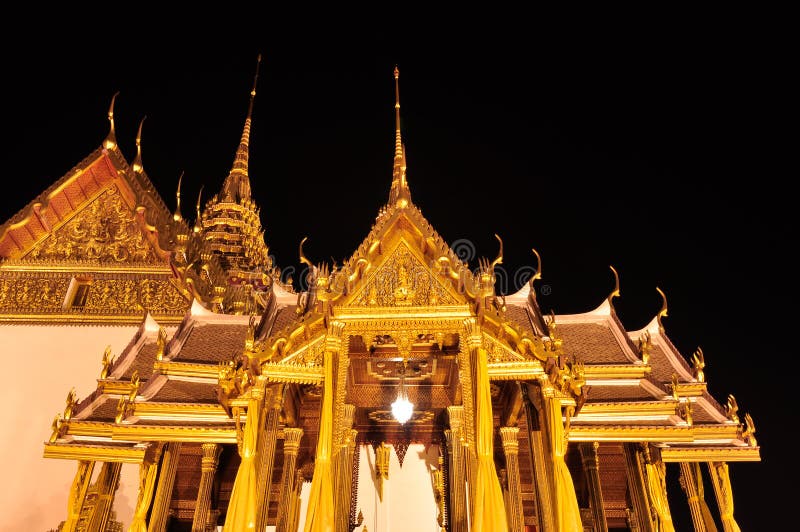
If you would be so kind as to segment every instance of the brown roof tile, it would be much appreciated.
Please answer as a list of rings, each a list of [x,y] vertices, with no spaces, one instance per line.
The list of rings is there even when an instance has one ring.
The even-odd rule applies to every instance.
[[[157,343],[145,343],[136,354],[134,360],[126,370],[120,379],[125,380],[130,379],[134,371],[138,371],[138,375],[142,381],[146,381],[152,376],[154,363],[156,358],[156,353],[158,348]]]
[[[507,305],[506,311],[505,313],[506,317],[521,327],[526,331],[534,335],[535,335],[535,331],[532,325],[527,311],[524,306],[512,305]]]
[[[671,382],[673,373],[677,373],[664,351],[658,345],[653,345],[650,352],[651,354],[649,362],[652,368],[651,377],[660,383]]]
[[[647,401],[656,399],[652,394],[640,386],[602,386],[592,385],[589,389],[587,402],[605,402],[628,401]]]
[[[297,319],[296,309],[296,305],[292,305],[278,310],[272,329],[273,333],[280,331],[291,323]]]
[[[170,379],[164,384],[150,401],[153,402],[173,402],[190,403],[213,404],[217,403],[217,398],[215,390],[215,384],[211,384],[174,380]]]
[[[562,337],[564,352],[568,355],[575,355],[579,362],[615,364],[630,363],[609,326],[591,323],[563,323],[557,324],[556,335]]]
[[[100,405],[95,407],[91,414],[84,420],[89,421],[111,422],[115,421],[117,412],[117,406],[119,401],[119,397],[106,397]]]
[[[198,325],[193,328],[178,354],[172,359],[176,361],[191,362],[227,362],[243,351],[248,327],[248,324],[208,324]]]

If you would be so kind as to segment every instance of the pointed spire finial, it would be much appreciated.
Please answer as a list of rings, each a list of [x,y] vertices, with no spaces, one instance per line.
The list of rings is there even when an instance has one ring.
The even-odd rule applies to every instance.
[[[667,299],[664,293],[660,288],[656,287],[656,289],[662,297],[662,307],[657,316],[657,320],[659,328],[659,332],[664,335],[665,329],[662,322],[662,318],[667,316],[668,307],[667,304]]]
[[[399,207],[405,207],[410,201],[410,193],[406,179],[406,162],[405,149],[402,140],[400,119],[399,78],[399,69],[396,65],[393,72],[395,83],[395,120],[396,124],[393,177],[390,195],[390,203],[394,204]]]
[[[110,129],[108,134],[105,139],[103,144],[104,148],[109,150],[114,148],[117,145],[115,133],[114,114],[114,110],[115,100],[119,93],[118,90],[113,96],[109,107],[108,114],[108,119],[110,123]]]
[[[236,153],[233,165],[223,185],[221,196],[224,200],[239,201],[250,198],[251,192],[248,167],[249,165],[249,143],[252,115],[262,55],[260,53],[257,58],[257,63],[254,77],[253,86],[250,92],[250,99],[244,127],[239,146]]]
[[[608,299],[609,304],[613,307],[613,297],[620,297],[620,284],[619,277],[618,273],[614,267],[610,265],[609,267],[614,275],[615,281],[615,286],[611,293],[609,294]]]
[[[141,172],[143,169],[141,153],[141,144],[142,130],[143,124],[146,118],[146,115],[140,122],[136,138],[136,145],[137,151],[136,156],[133,162],[133,168],[134,172]]]

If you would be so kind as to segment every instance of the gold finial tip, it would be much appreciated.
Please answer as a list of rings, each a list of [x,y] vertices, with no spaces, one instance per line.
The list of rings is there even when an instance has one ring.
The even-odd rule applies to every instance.
[[[396,65],[393,72],[395,80],[399,78],[399,70],[397,66],[398,65]]]
[[[260,62],[261,62],[262,58],[262,55],[259,53],[257,57],[257,61]]]

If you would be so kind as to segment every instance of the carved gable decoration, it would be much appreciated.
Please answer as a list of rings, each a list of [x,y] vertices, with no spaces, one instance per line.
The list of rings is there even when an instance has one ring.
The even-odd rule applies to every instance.
[[[41,259],[70,261],[81,260],[97,261],[110,265],[122,263],[163,264],[136,218],[135,212],[126,202],[115,184],[102,192],[90,203],[78,212],[67,222],[33,247],[23,258],[37,260]]]
[[[348,305],[355,306],[378,306],[387,307],[445,305],[460,304],[449,288],[437,277],[434,271],[423,263],[411,250],[405,242],[401,240],[389,256],[354,294]]]

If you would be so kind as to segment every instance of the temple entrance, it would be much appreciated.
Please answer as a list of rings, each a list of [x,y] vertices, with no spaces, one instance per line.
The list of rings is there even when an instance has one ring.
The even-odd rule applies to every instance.
[[[364,519],[356,531],[383,532],[439,532],[440,528],[437,522],[439,511],[437,503],[434,472],[440,468],[439,459],[440,453],[437,445],[431,445],[426,449],[423,444],[409,444],[403,453],[402,447],[385,444],[384,450],[373,448],[372,444],[361,444],[358,448],[358,483],[354,493],[356,500],[356,516],[360,511]],[[388,457],[388,469],[384,466]]]

